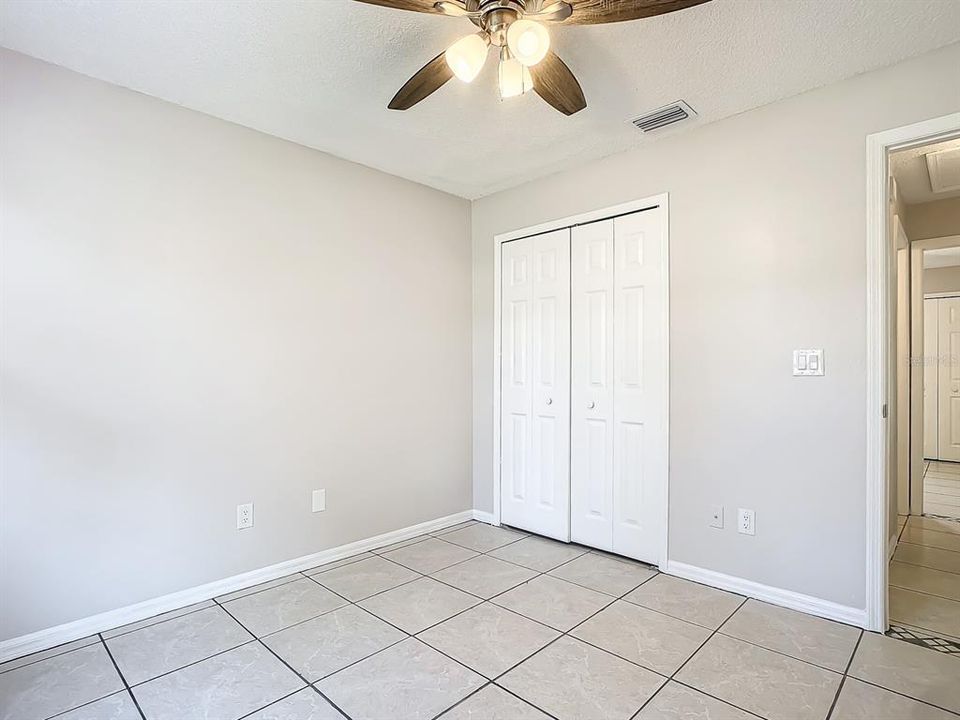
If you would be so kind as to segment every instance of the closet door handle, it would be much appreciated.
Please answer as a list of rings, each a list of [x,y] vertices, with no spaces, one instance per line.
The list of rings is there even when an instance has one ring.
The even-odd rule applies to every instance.
[[[596,403],[593,401],[589,401],[587,404],[587,408],[589,409],[593,409],[596,407]]]
[[[550,404],[551,406],[553,402],[552,398],[548,398],[550,397],[546,398],[545,404],[549,406]]]

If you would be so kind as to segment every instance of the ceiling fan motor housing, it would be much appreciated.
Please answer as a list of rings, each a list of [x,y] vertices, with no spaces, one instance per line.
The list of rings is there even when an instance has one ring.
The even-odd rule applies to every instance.
[[[507,45],[507,30],[511,24],[522,16],[525,9],[524,0],[487,0],[480,3],[481,25],[489,35],[491,44],[502,47]]]

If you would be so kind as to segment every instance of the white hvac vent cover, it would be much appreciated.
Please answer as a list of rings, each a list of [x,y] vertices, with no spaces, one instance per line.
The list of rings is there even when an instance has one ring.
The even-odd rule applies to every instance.
[[[644,132],[650,132],[685,120],[696,115],[695,111],[685,102],[681,100],[632,120],[632,124]]]

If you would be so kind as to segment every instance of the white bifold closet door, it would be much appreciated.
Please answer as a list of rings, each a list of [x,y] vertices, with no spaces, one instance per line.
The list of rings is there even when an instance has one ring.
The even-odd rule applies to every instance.
[[[579,543],[659,564],[665,540],[665,496],[667,485],[665,354],[664,264],[662,260],[665,226],[663,209],[658,208],[572,228],[571,246],[571,539]]]
[[[938,349],[939,362],[938,395],[938,429],[939,439],[938,456],[941,460],[960,461],[960,298],[939,298],[938,317],[939,332]]]
[[[564,541],[570,541],[570,476],[569,472],[570,424],[570,229],[564,229],[502,244],[501,331],[501,521],[507,524]]]

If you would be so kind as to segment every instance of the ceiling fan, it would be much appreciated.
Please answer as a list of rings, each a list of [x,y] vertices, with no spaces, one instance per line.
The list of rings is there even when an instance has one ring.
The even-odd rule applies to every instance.
[[[567,66],[550,48],[550,35],[543,23],[582,25],[618,22],[661,15],[705,3],[710,0],[356,0],[364,3],[397,9],[467,18],[479,28],[479,32],[463,37],[424,66],[405,83],[387,106],[394,110],[407,110],[437,90],[454,76],[468,84],[478,75],[485,62],[491,45],[499,49],[498,85],[501,99],[518,96],[532,89],[546,102],[565,115],[571,115],[585,108],[586,101],[579,83]]]

